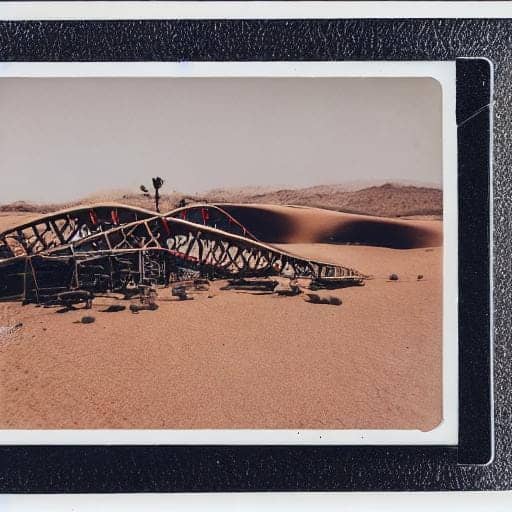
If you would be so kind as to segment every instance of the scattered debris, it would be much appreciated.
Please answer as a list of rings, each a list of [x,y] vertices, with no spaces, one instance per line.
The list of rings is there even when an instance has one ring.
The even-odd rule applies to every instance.
[[[337,289],[352,286],[364,286],[364,280],[368,278],[368,276],[363,277],[360,279],[355,279],[352,277],[348,278],[345,276],[341,276],[339,277],[321,277],[313,278],[310,283],[309,289],[316,291],[322,289]]]
[[[123,290],[122,289],[123,298],[124,300],[128,300],[133,299],[133,298],[139,296],[140,298],[140,290],[137,288],[127,288]]]
[[[342,304],[342,300],[340,298],[332,296],[326,297],[321,297],[317,294],[313,294],[308,293],[306,296],[305,301],[314,304],[323,304],[336,305],[338,306]]]
[[[220,289],[223,290],[243,290],[252,291],[267,292],[272,293],[278,284],[278,280],[260,279],[246,279],[243,278],[239,279],[232,279],[228,280],[228,284]]]
[[[79,323],[86,324],[91,324],[95,322],[95,317],[91,316],[83,316],[80,321]]]
[[[179,301],[189,300],[193,299],[193,297],[189,297],[187,293],[187,288],[185,285],[181,284],[180,285],[176,285],[172,287],[171,295],[177,297]]]
[[[20,322],[18,323],[17,323],[13,326],[0,326],[0,337],[6,337],[12,334],[21,328],[24,325]]]
[[[302,293],[302,291],[299,286],[297,280],[292,277],[287,284],[281,283],[280,282],[273,292],[280,296],[294,296],[298,295]]]
[[[126,308],[126,306],[118,304],[113,304],[111,305],[110,305],[105,309],[99,311],[103,312],[107,312],[107,313],[124,311]]]
[[[74,290],[60,293],[57,296],[57,300],[64,306],[70,308],[76,304],[83,303],[85,304],[85,309],[91,309],[94,296],[90,291],[84,290]]]
[[[197,279],[182,280],[184,281],[176,282],[171,288],[171,295],[178,298],[180,300],[192,300],[193,298],[188,295],[188,292],[209,292],[210,288],[210,283],[208,279],[202,278],[195,278]],[[211,293],[207,296],[211,299]]]
[[[210,287],[210,283],[208,279],[199,278],[194,280],[193,281],[193,286],[196,291],[209,291]]]
[[[141,304],[145,305],[154,304],[156,300],[157,296],[157,292],[155,288],[151,286],[147,285],[139,285],[138,289],[139,291],[139,297]]]
[[[158,305],[155,303],[151,303],[149,304],[131,304],[130,307],[130,311],[135,314],[136,314],[143,310],[154,311],[158,309]]]
[[[75,310],[75,306],[79,304],[84,304],[84,309],[91,309],[94,296],[91,291],[76,289],[78,290],[71,290],[49,295],[43,296],[41,301],[44,307],[63,306],[63,309],[56,311],[59,313],[66,313],[64,312]]]
[[[393,273],[389,276],[389,280],[392,281],[398,281],[399,279],[399,278],[398,274]]]

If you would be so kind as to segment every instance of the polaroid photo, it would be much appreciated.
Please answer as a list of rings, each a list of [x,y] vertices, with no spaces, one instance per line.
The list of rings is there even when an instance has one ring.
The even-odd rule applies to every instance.
[[[393,463],[428,470],[430,464],[489,464],[494,451],[490,311],[490,189],[493,64],[485,58],[392,58],[385,54],[357,60],[216,59],[102,62],[95,58],[29,62],[18,56],[0,65],[0,428],[0,443],[13,464],[16,453],[25,455],[31,468],[44,452],[58,472],[61,489],[82,490],[63,470],[75,459],[81,468],[92,467],[95,452],[113,472],[95,487],[125,491],[147,489],[156,478],[158,490],[209,490],[189,464],[226,471],[226,480],[215,489],[245,488],[238,479],[240,467],[259,468],[269,456],[283,467],[309,466],[322,489],[321,466],[346,461],[346,490],[367,490],[361,475]],[[169,459],[187,482],[161,480],[145,471],[139,487],[119,484],[114,466],[126,467],[129,458],[140,471],[151,458],[163,467]],[[293,482],[271,483],[260,471],[248,489],[292,488]],[[56,481],[41,475],[28,488],[53,490]],[[383,489],[392,485],[384,476],[371,484]],[[100,21],[90,35],[96,38],[105,28]],[[304,481],[298,488],[317,488]],[[405,479],[401,488],[415,486]]]
[[[455,101],[455,62],[279,63],[268,64],[238,63],[38,65],[35,77],[30,63],[6,66],[0,81],[1,113],[4,120],[0,142],[5,174],[1,195],[2,374],[1,440],[13,443],[105,443],[384,444],[457,444],[457,362],[457,167]]]

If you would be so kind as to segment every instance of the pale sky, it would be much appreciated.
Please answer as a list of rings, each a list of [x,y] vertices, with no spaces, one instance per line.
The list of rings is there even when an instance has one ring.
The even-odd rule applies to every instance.
[[[0,83],[0,203],[22,200],[45,202],[67,201],[113,189],[137,190],[141,183],[150,184],[152,176],[159,175],[166,180],[162,193],[174,190],[191,193],[222,187],[259,186],[301,187],[359,181],[413,181],[441,186],[442,171],[441,88],[435,80],[426,78],[125,78],[1,78]]]

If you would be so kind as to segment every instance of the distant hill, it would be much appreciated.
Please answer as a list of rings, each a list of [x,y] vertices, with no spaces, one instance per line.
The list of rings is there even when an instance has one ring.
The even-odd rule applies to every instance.
[[[176,192],[161,195],[161,211],[168,211],[176,207],[183,197],[189,203],[207,201],[211,203],[250,203],[309,206],[345,212],[388,217],[420,216],[437,217],[442,216],[442,190],[432,187],[387,183],[361,188],[338,185],[324,185],[298,189],[284,188],[267,188],[253,187],[230,189],[216,189],[201,195],[187,195]],[[88,203],[113,201],[149,209],[153,209],[153,203],[151,199],[136,193],[112,193],[68,203],[56,204],[36,204],[19,201],[8,204],[0,205],[0,211],[10,211],[44,213]]]
[[[298,189],[282,189],[257,193],[244,193],[240,188],[235,191],[226,190],[207,193],[205,197],[211,202],[258,203],[298,205],[322,208],[345,212],[390,217],[413,216],[442,216],[442,191],[436,188],[386,183],[382,185],[353,190],[347,190],[341,185],[327,185]]]

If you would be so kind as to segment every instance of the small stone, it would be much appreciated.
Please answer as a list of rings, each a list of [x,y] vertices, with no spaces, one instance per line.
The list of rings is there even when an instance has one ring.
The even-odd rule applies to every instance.
[[[91,316],[85,316],[81,318],[81,323],[84,324],[90,324],[95,322],[95,317]]]
[[[424,276],[421,274],[420,273],[417,277],[417,280],[422,280]]]
[[[397,281],[399,280],[399,276],[397,274],[393,273],[389,276],[389,280],[392,281]]]

